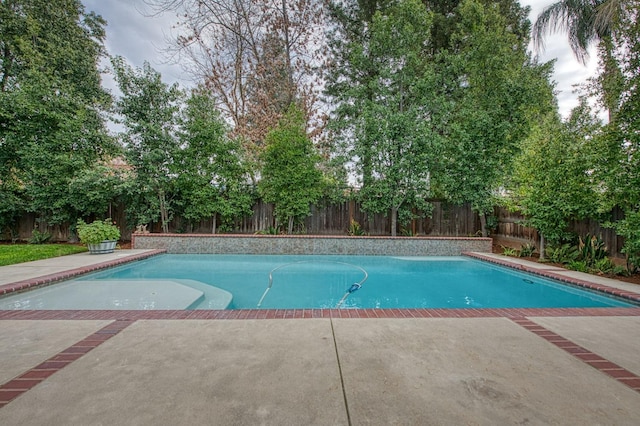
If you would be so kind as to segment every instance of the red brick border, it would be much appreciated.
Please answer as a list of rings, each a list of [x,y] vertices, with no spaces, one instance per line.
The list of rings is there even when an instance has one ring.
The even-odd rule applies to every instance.
[[[28,391],[43,381],[47,378],[65,367],[100,345],[107,340],[116,335],[133,323],[133,321],[125,320],[116,320],[82,340],[69,347],[22,374],[5,383],[0,385],[0,409],[19,396]]]
[[[634,373],[567,339],[544,327],[527,318],[510,318],[513,322],[560,348],[587,364],[640,393],[640,377]]]
[[[529,308],[501,309],[249,309],[227,310],[10,310],[0,311],[0,320],[149,320],[172,319],[180,320],[199,319],[217,320],[276,319],[339,318],[469,318],[495,317],[516,318],[539,316],[559,317],[592,316],[640,316],[640,307],[620,308]]]

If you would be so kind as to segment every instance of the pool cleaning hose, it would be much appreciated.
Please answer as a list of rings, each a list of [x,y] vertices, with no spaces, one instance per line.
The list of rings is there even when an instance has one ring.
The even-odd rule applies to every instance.
[[[360,270],[364,273],[364,278],[359,282],[354,284],[350,287],[342,298],[336,306],[336,309],[339,308],[349,295],[355,291],[361,288],[363,283],[367,280],[368,274],[366,270],[359,266],[348,263],[336,261],[327,261],[309,260],[307,261],[300,261],[281,265],[271,270],[269,274],[269,281],[268,285],[259,301],[257,305],[258,308],[261,307],[262,303],[273,284],[273,273],[278,270],[285,267],[292,265],[304,263],[327,262],[329,263],[340,264],[354,267]]]

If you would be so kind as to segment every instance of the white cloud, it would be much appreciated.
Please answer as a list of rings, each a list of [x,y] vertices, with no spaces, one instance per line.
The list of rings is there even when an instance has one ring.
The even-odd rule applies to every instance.
[[[189,76],[184,73],[179,64],[171,63],[165,59],[164,50],[167,46],[167,40],[171,38],[172,27],[177,21],[177,17],[169,13],[154,17],[148,6],[141,0],[81,0],[87,11],[93,11],[102,16],[107,22],[106,32],[107,36],[105,44],[109,54],[115,56],[123,56],[133,67],[141,67],[145,61],[149,62],[153,68],[162,74],[163,80],[169,83],[178,82],[182,88],[192,86]],[[107,88],[115,91],[115,84],[112,77],[107,75],[104,80]]]

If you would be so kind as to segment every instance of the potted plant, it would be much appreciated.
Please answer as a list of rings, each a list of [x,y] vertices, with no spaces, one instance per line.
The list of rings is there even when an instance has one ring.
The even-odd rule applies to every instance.
[[[89,224],[85,223],[83,220],[79,219],[77,223],[77,231],[80,241],[88,246],[89,251],[93,254],[112,253],[120,236],[120,232],[110,218],[101,221],[97,220]]]

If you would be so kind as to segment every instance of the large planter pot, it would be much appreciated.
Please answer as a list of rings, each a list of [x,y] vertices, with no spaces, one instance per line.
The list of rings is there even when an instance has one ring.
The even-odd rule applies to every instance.
[[[116,240],[107,240],[97,244],[87,244],[90,254],[98,254],[113,253],[117,242]]]

